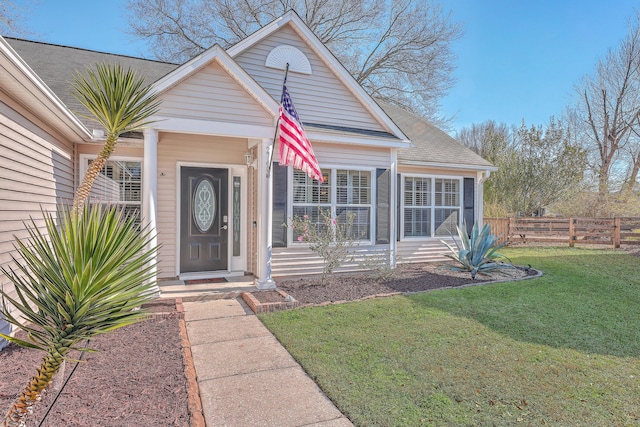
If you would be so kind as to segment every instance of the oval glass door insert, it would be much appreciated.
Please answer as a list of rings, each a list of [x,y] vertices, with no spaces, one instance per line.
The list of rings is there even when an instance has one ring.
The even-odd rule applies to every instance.
[[[196,187],[194,192],[192,210],[195,223],[200,232],[204,233],[209,231],[213,224],[215,219],[216,209],[216,196],[215,191],[210,181],[204,178]]]

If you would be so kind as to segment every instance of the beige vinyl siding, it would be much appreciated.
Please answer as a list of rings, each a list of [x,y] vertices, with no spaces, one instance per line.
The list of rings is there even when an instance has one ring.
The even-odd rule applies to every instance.
[[[288,248],[273,248],[272,273],[273,277],[312,274],[321,274],[323,269],[323,259],[306,247],[299,245],[292,245]],[[443,255],[448,250],[439,239],[421,240],[397,242],[397,260],[398,264],[425,262],[440,262],[448,259]],[[339,272],[364,271],[360,267],[365,254],[370,255],[378,251],[382,257],[389,249],[389,245],[376,245],[374,246],[359,246],[353,249],[355,253],[355,258],[353,262],[346,263],[334,271]],[[452,244],[451,239],[442,239],[447,241]]]
[[[77,153],[75,161],[76,169],[78,172],[78,176],[76,185],[80,185],[79,181],[83,178],[81,174],[85,170],[85,165],[80,164],[80,156],[85,155],[92,157],[97,157],[101,149],[102,151],[102,144],[78,144],[76,151]],[[139,158],[141,162],[144,155],[144,149],[141,147],[130,147],[123,145],[116,145],[116,148],[111,155],[111,157],[122,157]]]
[[[286,248],[274,248],[272,254],[272,276],[276,278],[287,276],[314,274],[320,274],[323,272],[324,262],[322,258],[312,251],[307,246],[297,245],[293,245]],[[333,271],[336,273],[342,273],[358,271],[364,271],[360,266],[363,261],[365,256],[370,256],[379,251],[379,256],[385,256],[389,249],[389,245],[363,245],[352,248],[352,252],[355,260],[345,263]]]
[[[284,71],[266,67],[265,62],[268,55],[272,49],[281,45],[287,45],[294,46],[306,55],[310,62],[312,70],[312,75],[290,72],[287,81],[287,86],[299,116],[303,122],[335,125],[347,127],[382,131],[386,130],[369,112],[359,101],[351,91],[342,83],[319,57],[300,37],[290,26],[286,26],[276,32],[240,54],[234,58],[262,87],[279,102],[281,96]]]
[[[43,226],[42,209],[54,212],[58,203],[68,202],[73,198],[74,186],[74,165],[73,145],[65,141],[28,112],[7,98],[4,102],[0,102],[0,265],[7,267],[12,266],[11,255],[16,255],[14,248],[15,237],[22,238],[28,237],[23,223],[33,218],[38,226]],[[13,286],[5,276],[0,275],[0,285],[10,296],[15,297]],[[0,320],[0,332],[9,333],[8,325]]]
[[[349,145],[322,143],[311,141],[314,152],[321,168],[328,166],[344,166],[344,168],[354,167],[361,168],[389,168],[391,160],[391,152],[389,148],[366,147],[361,147],[353,145]],[[278,161],[279,143],[276,146],[274,161]]]
[[[111,156],[114,157],[127,157],[138,158],[143,159],[144,151],[142,147],[134,147],[123,145],[119,142]],[[103,144],[78,144],[77,148],[78,160],[80,155],[84,155],[97,156],[100,150],[103,148]],[[82,171],[82,168],[78,169]]]
[[[430,262],[443,261],[449,259],[442,255],[448,251],[447,247],[441,242],[441,238],[429,238],[424,240],[408,240],[397,242],[397,246],[398,264],[407,263]],[[451,238],[442,238],[450,244],[454,244]]]
[[[271,126],[273,122],[272,116],[263,108],[217,63],[213,62],[209,65],[167,91],[160,96],[162,102],[160,114],[164,116],[210,120],[227,122]]]
[[[209,165],[244,165],[244,155],[248,150],[248,144],[246,139],[242,139],[223,137],[160,133],[158,147],[158,241],[162,246],[158,257],[159,261],[160,278],[170,278],[176,276],[176,242],[177,236],[176,231],[178,216],[176,211],[177,207],[177,187],[178,183],[177,168],[178,162],[204,166]]]

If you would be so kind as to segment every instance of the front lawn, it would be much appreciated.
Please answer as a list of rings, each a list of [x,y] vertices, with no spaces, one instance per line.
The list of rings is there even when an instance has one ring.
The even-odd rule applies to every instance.
[[[505,251],[515,263],[531,265],[544,271],[544,276],[536,279],[433,292],[405,297],[393,297],[362,302],[282,312],[260,316],[263,321],[346,415],[358,426],[481,425],[638,425],[640,421],[640,259],[617,251],[567,248],[528,248]]]

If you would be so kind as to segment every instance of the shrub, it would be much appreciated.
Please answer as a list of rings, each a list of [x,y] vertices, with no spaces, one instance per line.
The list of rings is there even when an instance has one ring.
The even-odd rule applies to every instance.
[[[354,216],[348,213],[346,223],[340,223],[334,218],[332,218],[330,210],[326,210],[320,209],[318,221],[314,222],[306,215],[293,217],[290,221],[290,225],[292,229],[297,236],[297,240],[302,243],[308,243],[311,250],[319,255],[323,260],[323,268],[322,283],[332,271],[343,263],[353,261],[354,257],[351,251],[352,247],[357,246],[357,240],[352,234]]]
[[[391,280],[397,277],[398,270],[391,262],[392,252],[389,250],[384,250],[380,251],[373,251],[375,252],[365,254],[359,264],[359,268],[369,271],[369,276],[375,279],[385,281]],[[399,261],[396,255],[395,264]]]

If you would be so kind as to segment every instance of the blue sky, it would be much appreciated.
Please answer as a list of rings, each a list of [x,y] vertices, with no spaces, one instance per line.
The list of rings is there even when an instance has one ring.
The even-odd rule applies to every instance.
[[[523,119],[529,124],[545,124],[551,115],[560,115],[574,94],[574,86],[585,75],[591,73],[598,58],[606,54],[608,48],[616,47],[627,31],[627,25],[640,3],[629,0],[491,0],[446,0],[441,3],[452,12],[453,19],[464,25],[465,35],[452,46],[458,56],[455,76],[457,83],[443,101],[442,115],[454,117],[453,130],[488,120],[519,125]],[[25,25],[47,42],[139,57],[146,50],[143,42],[134,42],[124,32],[126,21],[121,0],[96,1],[92,0],[18,0],[18,4],[26,4],[30,8]]]

